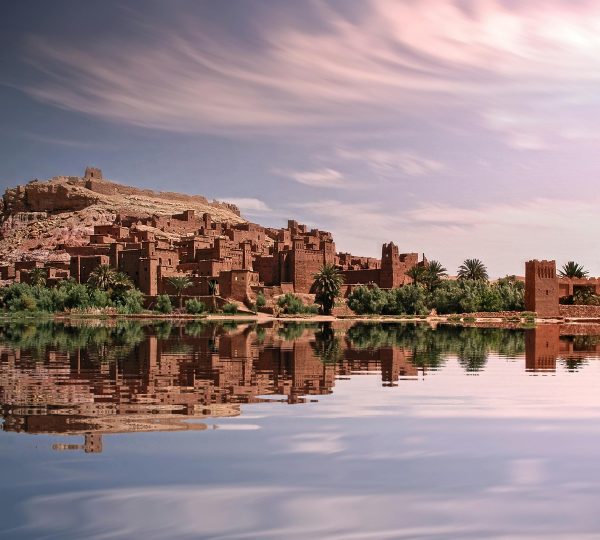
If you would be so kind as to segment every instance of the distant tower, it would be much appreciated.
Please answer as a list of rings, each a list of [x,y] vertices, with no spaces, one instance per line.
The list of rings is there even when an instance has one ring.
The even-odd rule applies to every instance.
[[[559,291],[558,280],[556,272],[556,261],[544,261],[532,260],[525,263],[525,310],[537,312],[538,316],[550,318],[559,316]]]
[[[101,169],[94,167],[88,167],[90,166],[86,167],[85,172],[84,179],[87,180],[102,180],[103,178]]]
[[[382,244],[382,252],[380,276],[380,286],[383,288],[392,288],[398,285],[395,280],[399,276],[400,270],[400,260],[398,247],[392,242],[388,244]]]

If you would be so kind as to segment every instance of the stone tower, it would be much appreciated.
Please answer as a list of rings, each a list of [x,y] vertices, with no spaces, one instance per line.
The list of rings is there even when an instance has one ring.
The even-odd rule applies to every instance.
[[[559,316],[559,291],[558,280],[556,272],[556,261],[544,261],[532,260],[525,263],[525,310],[536,312],[541,317],[551,318]]]
[[[94,167],[88,167],[90,166],[86,167],[85,172],[84,178],[87,180],[101,180],[104,178],[103,177],[101,169]]]
[[[400,260],[398,247],[392,242],[388,244],[383,244],[382,251],[380,277],[380,288],[392,288],[398,286],[397,281],[401,272]]]

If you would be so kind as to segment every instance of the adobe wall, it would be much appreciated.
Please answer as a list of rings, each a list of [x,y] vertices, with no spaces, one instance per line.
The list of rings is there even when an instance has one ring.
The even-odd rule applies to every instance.
[[[560,304],[559,307],[559,313],[561,317],[572,318],[600,318],[600,306],[588,305],[564,305]]]
[[[340,272],[344,277],[344,285],[353,285],[374,283],[379,285],[381,281],[381,269],[366,269],[364,270],[347,270]]]
[[[294,283],[295,292],[300,293],[309,293],[314,282],[314,275],[320,270],[324,263],[324,254],[320,251],[314,252],[302,250],[295,250],[291,252],[289,281]]]

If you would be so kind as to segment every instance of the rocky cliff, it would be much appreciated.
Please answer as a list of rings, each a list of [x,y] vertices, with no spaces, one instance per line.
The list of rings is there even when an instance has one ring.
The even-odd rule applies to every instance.
[[[87,243],[87,236],[93,232],[93,226],[112,223],[117,213],[131,216],[170,215],[193,209],[199,215],[209,213],[215,221],[243,222],[238,209],[233,205],[216,201],[209,202],[205,197],[166,192],[156,192],[123,185],[97,178],[81,177],[55,177],[47,181],[32,181],[27,184],[7,189],[0,204],[0,263],[11,262],[24,259],[47,260],[68,260],[66,253],[56,247],[64,244],[77,246]]]

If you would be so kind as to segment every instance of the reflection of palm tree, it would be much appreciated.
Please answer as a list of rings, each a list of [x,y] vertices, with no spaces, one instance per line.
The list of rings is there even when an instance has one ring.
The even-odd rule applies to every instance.
[[[311,344],[314,351],[324,364],[334,364],[343,358],[343,350],[340,338],[336,334],[330,323],[323,323],[319,331],[315,333],[315,341]]]
[[[587,359],[580,358],[566,357],[561,359],[564,364],[565,368],[570,372],[577,372],[581,370],[587,363]]]

